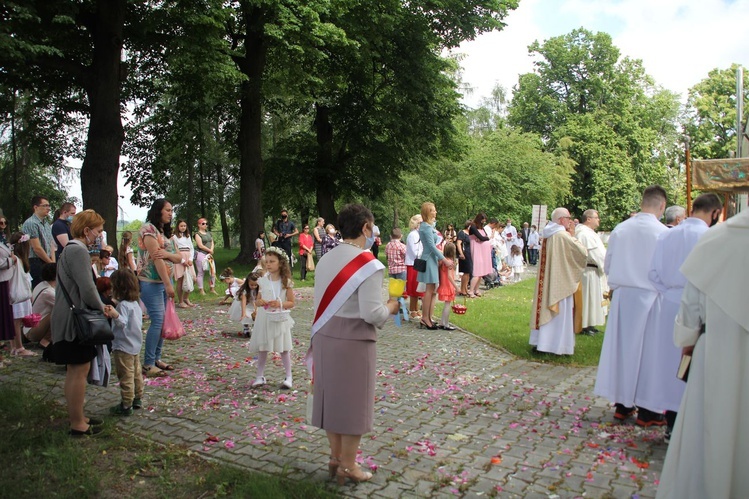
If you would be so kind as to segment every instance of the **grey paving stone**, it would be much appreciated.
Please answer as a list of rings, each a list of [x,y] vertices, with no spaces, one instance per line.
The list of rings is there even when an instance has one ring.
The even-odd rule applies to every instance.
[[[515,359],[467,332],[438,333],[416,329],[412,323],[397,329],[390,323],[379,334],[375,432],[362,440],[359,458],[365,466],[380,467],[371,483],[341,489],[343,497],[454,497],[440,480],[439,469],[468,473],[471,481],[461,493],[466,497],[492,493],[492,487],[501,486],[500,498],[546,496],[627,497],[636,489],[641,498],[654,496],[666,449],[658,430],[644,431],[630,424],[611,426],[613,410],[609,402],[592,395],[596,369],[547,365]],[[283,373],[279,357],[269,359],[267,373],[270,384],[266,390],[249,389],[256,372],[245,340],[234,336],[237,326],[229,323],[224,309],[206,303],[192,310],[178,310],[191,334],[164,346],[164,357],[177,368],[168,378],[147,380],[144,411],[115,422],[118,429],[166,444],[178,444],[207,457],[253,470],[298,479],[326,480],[328,443],[324,432],[305,424],[307,375],[302,359],[308,345],[312,310],[310,289],[300,289],[297,309],[291,311],[296,321],[292,354],[295,391],[281,392],[275,386]],[[0,372],[0,382],[22,384],[64,405],[64,371],[57,366],[17,361]],[[104,415],[120,398],[115,385],[87,388],[87,414]],[[648,470],[636,469],[631,458],[649,462]],[[494,456],[501,456],[501,464],[489,463]],[[205,443],[210,435],[219,441]]]

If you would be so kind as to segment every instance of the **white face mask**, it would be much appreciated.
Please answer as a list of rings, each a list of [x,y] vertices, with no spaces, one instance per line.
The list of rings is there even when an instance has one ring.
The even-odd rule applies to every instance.
[[[335,235],[336,232],[335,229],[331,229],[327,232],[331,235]]]

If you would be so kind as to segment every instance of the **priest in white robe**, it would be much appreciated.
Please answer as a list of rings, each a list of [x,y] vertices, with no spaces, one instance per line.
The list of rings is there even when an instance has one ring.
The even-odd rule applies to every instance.
[[[686,391],[682,400],[673,435],[669,445],[656,497],[660,499],[679,499],[702,498],[721,499],[749,497],[749,426],[746,421],[749,410],[749,310],[746,293],[749,276],[749,211],[745,211],[708,230],[688,257],[681,270],[687,280],[674,330],[674,340],[678,346],[688,349],[694,344],[692,361]]]
[[[659,222],[666,206],[666,194],[663,188],[656,185],[645,189],[641,203],[641,211],[617,226],[610,235],[604,266],[609,287],[614,291],[595,383],[594,393],[615,403],[616,409],[613,418],[622,421],[634,415],[637,380],[641,362],[644,337],[650,315],[660,304],[657,291],[648,277],[650,266],[658,236],[669,229]],[[636,422],[642,426],[665,425],[665,420],[657,415],[657,408],[641,407]]]
[[[595,326],[602,326],[606,320],[607,307],[603,306],[604,294],[609,291],[604,270],[606,250],[602,240],[596,231],[600,224],[599,214],[596,210],[590,209],[583,212],[580,223],[575,229],[575,236],[585,247],[588,253],[586,265],[582,278],[582,322],[583,334],[593,335],[600,331]]]
[[[531,326],[530,343],[539,351],[562,355],[573,355],[575,342],[574,333],[573,295],[579,284],[586,261],[587,253],[583,245],[567,232],[571,219],[567,208],[556,208],[552,214],[552,220],[543,230],[543,238],[538,275],[531,312]]]
[[[704,233],[719,220],[722,210],[721,199],[715,193],[706,193],[697,197],[693,202],[692,215],[659,236],[649,272],[649,278],[659,294],[662,303],[654,317],[654,326],[646,332],[643,345],[643,353],[635,399],[635,405],[666,411],[667,437],[670,437],[686,384],[675,376],[681,359],[681,349],[673,343],[674,320],[678,312],[682,294],[687,281],[679,269]]]

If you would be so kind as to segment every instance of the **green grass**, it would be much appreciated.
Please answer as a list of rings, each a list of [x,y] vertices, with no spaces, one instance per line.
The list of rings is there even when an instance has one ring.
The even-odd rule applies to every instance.
[[[592,336],[576,335],[575,353],[571,356],[560,356],[544,353],[533,353],[528,341],[530,336],[530,311],[536,278],[532,278],[510,285],[483,292],[484,296],[480,298],[467,300],[468,309],[466,315],[451,314],[451,322],[485,339],[495,345],[518,357],[545,363],[586,366],[597,366],[603,341],[603,334]],[[439,305],[435,314],[441,312]]]
[[[99,437],[75,439],[67,435],[67,417],[64,409],[35,392],[4,386],[0,388],[0,417],[3,427],[3,437],[0,441],[0,457],[7,467],[0,477],[0,488],[2,497],[128,497],[151,498],[174,497],[227,497],[322,498],[338,497],[321,483],[292,481],[278,476],[268,476],[224,465],[219,465],[201,459],[194,453],[178,446],[164,446],[122,433],[114,425],[112,419],[105,421],[106,432]]]

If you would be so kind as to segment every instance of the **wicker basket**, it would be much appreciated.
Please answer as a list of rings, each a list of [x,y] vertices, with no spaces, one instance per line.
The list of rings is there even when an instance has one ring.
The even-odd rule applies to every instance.
[[[22,318],[22,322],[23,326],[28,328],[32,328],[38,325],[42,318],[40,314],[32,313]]]
[[[463,315],[465,314],[467,310],[466,300],[464,297],[464,301],[463,304],[458,304],[456,303],[452,305],[452,312],[458,315]]]

